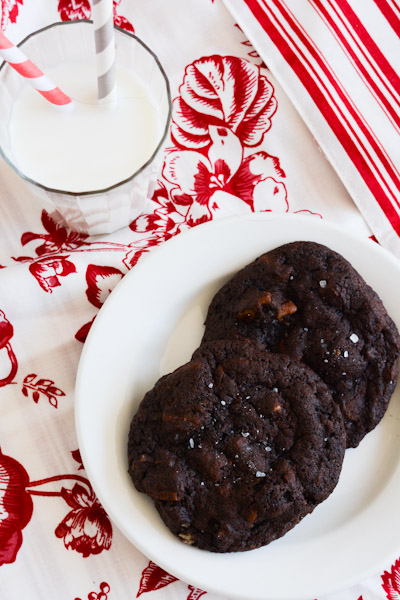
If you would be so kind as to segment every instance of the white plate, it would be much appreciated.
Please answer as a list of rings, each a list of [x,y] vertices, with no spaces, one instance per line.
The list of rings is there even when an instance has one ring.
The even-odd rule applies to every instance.
[[[289,241],[308,240],[323,243],[344,255],[379,294],[393,319],[400,327],[400,263],[374,242],[354,237],[337,227],[313,218],[290,216],[275,218],[260,214],[206,223],[174,238],[145,256],[112,293],[96,319],[84,348],[79,368],[76,389],[76,423],[80,449],[88,475],[96,493],[113,521],[134,545],[166,571],[197,587],[235,598],[285,600],[315,597],[355,583],[388,564],[400,550],[400,445],[399,441],[400,407],[398,388],[380,425],[362,441],[358,448],[347,451],[339,484],[331,496],[284,537],[263,548],[243,553],[215,554],[184,545],[167,530],[150,500],[135,490],[127,473],[126,442],[130,421],[145,392],[152,387],[159,377],[187,361],[200,341],[207,308],[215,292],[234,272],[262,253]]]

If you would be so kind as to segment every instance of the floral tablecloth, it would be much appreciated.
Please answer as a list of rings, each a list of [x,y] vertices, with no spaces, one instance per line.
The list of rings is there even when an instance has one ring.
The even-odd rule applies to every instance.
[[[66,230],[50,205],[40,204],[2,160],[0,166],[0,585],[1,600],[56,598],[62,600],[118,600],[136,597],[197,600],[202,594],[214,595],[177,580],[137,551],[113,525],[96,498],[81,461],[74,428],[74,383],[82,346],[99,309],[114,287],[145,253],[184,230],[209,220],[244,212],[305,213],[335,223],[366,238],[373,235],[346,190],[286,96],[220,0],[149,0],[135,3],[119,0],[114,2],[115,23],[141,37],[159,56],[169,77],[174,100],[172,121],[157,188],[143,215],[117,233],[92,238]],[[34,30],[58,20],[91,18],[89,0],[0,0],[0,26],[15,43]],[[341,600],[400,599],[400,559],[396,555],[384,570],[353,588],[330,596]]]

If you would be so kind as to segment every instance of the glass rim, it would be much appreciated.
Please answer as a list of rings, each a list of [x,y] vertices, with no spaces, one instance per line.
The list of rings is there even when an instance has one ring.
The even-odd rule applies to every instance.
[[[165,71],[156,54],[138,37],[134,34],[118,26],[114,25],[114,29],[120,33],[136,40],[154,59],[162,75],[165,82],[168,105],[168,113],[165,126],[160,140],[152,154],[146,162],[130,176],[110,186],[96,190],[92,190],[80,192],[76,192],[49,187],[42,184],[29,177],[20,170],[10,159],[4,151],[0,144],[0,154],[6,162],[22,179],[47,192],[74,197],[81,196],[89,196],[106,193],[123,185],[131,181],[150,165],[161,148],[167,135],[171,119],[172,109],[172,102],[169,81]],[[16,45],[19,47],[22,46],[29,40],[39,34],[53,28],[67,26],[77,24],[93,24],[93,21],[88,19],[76,19],[78,20],[56,22],[48,25],[31,33]],[[0,73],[8,64],[5,60],[0,67]]]

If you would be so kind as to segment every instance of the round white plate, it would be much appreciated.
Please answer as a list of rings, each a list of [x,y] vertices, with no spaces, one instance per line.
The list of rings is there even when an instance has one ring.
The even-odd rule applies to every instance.
[[[400,405],[398,388],[380,425],[363,440],[358,448],[347,451],[339,484],[331,496],[284,537],[263,548],[243,553],[215,554],[182,544],[164,525],[150,500],[135,490],[127,473],[126,443],[130,421],[145,392],[152,387],[158,378],[187,361],[201,340],[204,320],[209,303],[217,290],[233,273],[264,252],[285,243],[297,240],[309,240],[325,244],[345,256],[380,295],[392,319],[400,326],[400,263],[373,241],[356,238],[337,227],[313,218],[287,215],[279,218],[258,214],[210,222],[179,235],[148,254],[124,278],[110,296],[96,319],[83,350],[76,385],[76,423],[80,449],[87,472],[97,496],[116,525],[138,549],[171,574],[197,587],[233,598],[287,600],[316,597],[353,584],[388,564],[400,550],[400,514],[398,509],[400,497]]]

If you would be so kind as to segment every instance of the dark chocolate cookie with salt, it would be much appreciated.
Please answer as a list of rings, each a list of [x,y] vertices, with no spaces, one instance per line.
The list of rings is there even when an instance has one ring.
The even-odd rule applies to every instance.
[[[183,541],[213,552],[245,551],[265,545],[285,534],[330,494],[338,481],[345,449],[345,434],[342,416],[328,388],[312,370],[293,358],[261,352],[248,342],[219,341],[205,345],[195,352],[191,361],[158,381],[153,389],[146,394],[131,424],[128,446],[129,473],[137,489],[149,495],[169,529]]]
[[[388,315],[379,297],[343,257],[325,246],[311,242],[296,242],[279,247],[263,255],[240,271],[220,289],[209,306],[203,342],[219,339],[248,339],[267,351],[287,353],[301,360],[315,371],[328,385],[343,414],[347,435],[347,447],[356,447],[364,436],[378,424],[385,412],[397,380],[400,339],[396,326]]]

